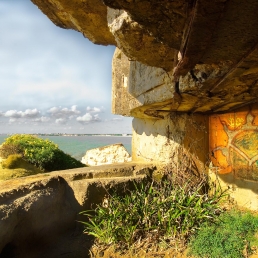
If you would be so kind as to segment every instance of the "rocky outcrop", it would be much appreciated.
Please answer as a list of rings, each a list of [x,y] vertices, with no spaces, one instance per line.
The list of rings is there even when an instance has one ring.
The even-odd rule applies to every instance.
[[[154,36],[151,36],[147,30],[136,22],[129,16],[127,12],[119,10],[108,8],[108,25],[111,32],[115,37],[117,44],[118,48],[122,50],[125,55],[132,60],[137,60],[144,64],[151,66],[157,67],[161,67],[168,71],[170,71],[174,66],[174,58],[176,57],[177,51],[166,45],[157,40]]]
[[[159,41],[166,44],[172,48],[179,49],[181,42],[186,21],[187,21],[188,12],[191,10],[191,2],[184,0],[171,1],[163,0],[158,2],[154,0],[146,1],[109,0],[108,0],[102,1],[108,6],[115,9],[123,9],[129,13],[133,20],[137,22],[148,30],[150,34],[154,37]]]
[[[131,157],[123,145],[124,144],[114,144],[110,145],[93,149],[87,151],[84,157],[83,156],[81,162],[84,164],[91,166],[95,166],[107,164],[120,163],[127,162],[131,161]]]
[[[73,29],[80,32],[91,41],[96,44],[108,45],[110,44],[114,45],[116,44],[115,40],[113,36],[110,32],[107,25],[107,7],[103,4],[101,0],[89,0],[85,1],[71,0],[49,0],[45,1],[35,0],[31,1],[38,6],[44,14],[46,14],[51,21],[58,26],[62,28],[69,29]]]

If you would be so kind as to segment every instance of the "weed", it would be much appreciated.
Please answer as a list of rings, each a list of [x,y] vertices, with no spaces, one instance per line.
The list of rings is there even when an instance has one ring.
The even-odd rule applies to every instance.
[[[214,221],[217,215],[222,212],[219,206],[219,202],[225,194],[220,191],[215,191],[212,195],[200,193],[205,181],[194,187],[189,187],[189,183],[185,183],[182,187],[178,184],[173,184],[168,180],[164,180],[160,182],[151,181],[147,183],[135,184],[134,190],[129,191],[123,196],[116,193],[108,196],[100,206],[99,204],[94,211],[85,211],[81,214],[88,216],[88,221],[82,222],[85,226],[85,233],[95,236],[98,242],[108,245],[115,244],[118,248],[127,250],[133,246],[139,248],[153,243],[161,248],[165,249],[172,245],[177,239],[185,243],[200,227],[204,223],[208,221]]]

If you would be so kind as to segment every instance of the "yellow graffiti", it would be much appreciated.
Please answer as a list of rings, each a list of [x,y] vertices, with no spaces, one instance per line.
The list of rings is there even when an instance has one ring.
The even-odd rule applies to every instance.
[[[244,120],[243,118],[235,117],[235,118],[230,116],[228,120],[228,126],[232,128],[237,128],[241,126],[243,124]]]

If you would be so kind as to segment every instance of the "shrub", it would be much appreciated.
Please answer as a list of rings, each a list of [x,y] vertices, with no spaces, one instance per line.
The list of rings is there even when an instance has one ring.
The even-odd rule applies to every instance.
[[[49,171],[67,169],[86,166],[79,161],[73,158],[69,155],[60,150],[57,145],[50,141],[39,138],[35,136],[23,134],[19,134],[8,137],[2,145],[0,154],[3,152],[5,156],[11,155],[15,151],[17,151],[16,154],[21,154],[25,160],[34,165],[40,169],[44,171]]]
[[[162,244],[168,246],[178,238],[181,242],[186,242],[196,231],[201,225],[207,221],[214,221],[217,215],[222,211],[218,205],[224,194],[220,191],[214,191],[214,195],[204,194],[200,194],[200,190],[205,182],[191,188],[187,182],[184,186],[171,184],[171,181],[165,180],[160,182],[151,181],[146,184],[135,185],[135,189],[130,191],[123,196],[116,193],[107,197],[102,204],[98,205],[94,211],[83,211],[81,214],[88,216],[88,221],[82,222],[85,226],[85,232],[97,238],[98,243],[107,245],[114,244],[120,249],[124,248],[128,249],[133,245],[140,242],[147,244],[153,243],[157,245]]]
[[[191,241],[189,246],[190,250],[189,254],[198,257],[221,258],[219,257],[231,258],[235,258],[248,257],[252,252],[252,246],[257,239],[254,238],[255,233],[258,229],[258,217],[253,215],[249,212],[243,212],[234,210],[229,212],[225,213],[217,218],[216,223],[211,224],[207,223],[203,225],[196,235]]]

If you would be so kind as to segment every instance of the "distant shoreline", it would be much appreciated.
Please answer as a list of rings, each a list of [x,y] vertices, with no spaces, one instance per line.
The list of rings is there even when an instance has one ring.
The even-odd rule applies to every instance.
[[[132,134],[74,134],[58,133],[34,133],[30,135],[43,136],[102,136],[106,137],[104,136],[110,137],[110,136],[127,137],[132,137]],[[14,135],[19,133],[17,133],[9,134],[5,133],[1,134],[0,135]]]

